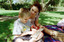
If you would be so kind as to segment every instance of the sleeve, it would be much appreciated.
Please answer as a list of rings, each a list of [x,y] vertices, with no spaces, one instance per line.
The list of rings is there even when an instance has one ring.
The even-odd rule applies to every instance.
[[[14,22],[14,24],[13,35],[20,35],[21,34],[21,30],[19,26],[19,23],[18,22]]]

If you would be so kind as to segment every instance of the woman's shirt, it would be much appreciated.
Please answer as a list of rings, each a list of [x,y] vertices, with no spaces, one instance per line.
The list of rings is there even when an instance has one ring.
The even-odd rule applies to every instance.
[[[30,19],[31,23],[31,24],[35,25],[35,21],[38,20],[38,19],[40,15],[38,14],[36,14],[34,19]]]

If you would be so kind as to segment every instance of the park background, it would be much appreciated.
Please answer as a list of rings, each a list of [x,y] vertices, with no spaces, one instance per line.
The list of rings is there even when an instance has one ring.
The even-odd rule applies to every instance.
[[[12,33],[13,29],[13,25],[14,21],[18,18],[18,13],[20,8],[30,8],[30,4],[31,5],[35,2],[33,1],[38,1],[42,6],[43,9],[42,10],[40,13],[39,22],[41,25],[57,25],[58,21],[60,21],[63,17],[64,19],[64,0],[0,0],[0,42],[6,42],[4,41],[11,42],[12,42],[13,38]]]

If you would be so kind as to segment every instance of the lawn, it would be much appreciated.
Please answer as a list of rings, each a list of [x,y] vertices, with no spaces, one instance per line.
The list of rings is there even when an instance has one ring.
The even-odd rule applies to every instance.
[[[17,16],[19,11],[17,10],[0,10],[0,15],[11,16]]]
[[[46,11],[48,12],[41,12],[40,15],[39,19],[39,23],[43,25],[56,25],[58,21],[62,19],[63,17],[64,19],[64,12],[57,12],[53,11],[52,13],[52,11],[50,12]],[[13,28],[13,24],[15,20],[11,19],[9,20],[5,20],[7,21],[0,22],[0,42],[5,42],[6,38],[7,40],[7,42],[11,41],[13,37],[12,34]],[[13,10],[0,10],[0,15],[11,16],[17,16],[18,14],[18,9],[17,11]]]
[[[60,21],[63,17],[64,19],[64,12],[56,12],[52,11],[54,12],[51,11],[49,12],[41,12],[40,15],[39,19],[39,23],[43,25],[56,25],[58,21]]]

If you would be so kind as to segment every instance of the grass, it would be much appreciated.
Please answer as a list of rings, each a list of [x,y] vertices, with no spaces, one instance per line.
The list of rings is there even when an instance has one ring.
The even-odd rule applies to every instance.
[[[0,22],[0,40],[1,42],[5,42],[5,39],[7,39],[7,41],[12,40],[12,33],[14,20],[12,18],[11,20],[3,21],[5,22]]]
[[[0,15],[9,16],[18,16],[18,10],[0,10]]]
[[[49,12],[41,12],[40,15],[39,19],[39,23],[43,25],[56,25],[58,22],[59,21],[63,18],[64,18],[64,12],[56,12],[52,11],[54,12],[51,11]]]
[[[43,25],[56,25],[58,21],[62,19],[63,17],[64,19],[64,12],[56,12],[52,11],[54,12],[41,12],[40,15],[39,19],[39,23]],[[11,19],[12,20],[8,20],[6,21],[0,22],[0,40],[1,42],[5,42],[5,39],[7,39],[7,42],[11,41],[13,39],[12,32],[13,28],[13,24],[15,20]],[[12,11],[8,10],[0,10],[0,15],[13,16],[14,16],[18,15],[18,11],[10,10]]]

